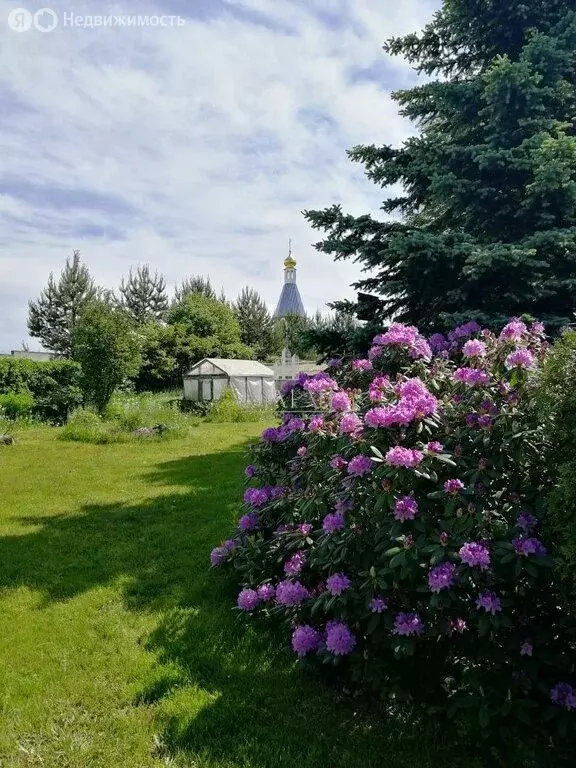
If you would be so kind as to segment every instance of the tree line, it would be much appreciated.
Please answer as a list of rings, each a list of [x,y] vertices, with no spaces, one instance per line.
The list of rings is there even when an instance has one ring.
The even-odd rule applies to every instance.
[[[97,286],[78,250],[74,250],[58,278],[51,274],[47,285],[36,299],[29,301],[28,329],[31,336],[39,339],[44,347],[64,357],[81,362],[89,400],[100,409],[106,405],[116,387],[128,378],[138,391],[157,391],[180,387],[183,375],[194,363],[205,357],[253,359],[269,362],[277,357],[284,346],[303,358],[317,356],[313,340],[316,333],[347,321],[337,316],[323,316],[319,311],[311,318],[292,316],[274,319],[259,292],[245,286],[234,301],[229,301],[222,290],[218,295],[209,277],[198,275],[187,277],[177,284],[173,296],[169,297],[164,276],[144,264],[133,268],[122,279],[117,291]]]

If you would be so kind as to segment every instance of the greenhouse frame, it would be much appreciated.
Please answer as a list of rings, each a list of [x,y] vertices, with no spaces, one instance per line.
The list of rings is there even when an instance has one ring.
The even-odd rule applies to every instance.
[[[231,389],[239,403],[246,404],[263,404],[274,403],[278,396],[276,391],[274,371],[258,361],[212,358],[205,358],[194,365],[184,376],[184,400],[199,402],[209,402],[218,400],[227,388]]]

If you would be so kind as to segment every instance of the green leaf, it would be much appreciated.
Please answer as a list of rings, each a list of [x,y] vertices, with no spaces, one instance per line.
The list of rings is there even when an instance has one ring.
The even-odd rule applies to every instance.
[[[403,547],[393,547],[384,552],[384,556],[391,556],[395,555],[400,552],[403,551]]]
[[[389,563],[389,568],[395,568],[404,564],[406,560],[406,551],[401,551],[392,558]]]
[[[479,722],[482,729],[486,729],[490,722],[490,713],[487,705],[483,703],[479,711]]]

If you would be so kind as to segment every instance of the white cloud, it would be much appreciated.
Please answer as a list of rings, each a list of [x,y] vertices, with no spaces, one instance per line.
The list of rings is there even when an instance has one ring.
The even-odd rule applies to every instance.
[[[337,263],[311,248],[321,235],[310,228],[300,211],[339,202],[352,213],[377,211],[383,194],[363,177],[363,169],[349,162],[344,150],[361,142],[398,144],[412,129],[400,118],[388,91],[372,80],[350,80],[351,69],[367,69],[385,59],[380,47],[387,37],[419,29],[431,16],[429,0],[408,0],[392,4],[371,0],[200,0],[189,3],[166,0],[166,6],[138,4],[137,13],[188,13],[185,26],[160,28],[58,28],[51,33],[2,31],[2,64],[0,87],[12,122],[4,121],[0,130],[4,177],[0,199],[0,348],[14,347],[25,335],[26,301],[43,287],[50,271],[59,271],[72,248],[78,248],[99,283],[114,287],[131,264],[149,262],[173,283],[190,273],[205,272],[233,298],[244,283],[253,285],[274,308],[282,283],[282,262],[290,236],[299,266],[299,284],[305,305],[311,312],[332,299],[353,295],[348,285],[360,274],[355,264]],[[50,4],[58,13],[95,14],[131,13],[134,6],[60,1]],[[402,60],[387,61],[391,86],[403,87],[413,74]],[[0,0],[0,24],[14,5]],[[258,13],[269,19],[265,26],[252,23]]]

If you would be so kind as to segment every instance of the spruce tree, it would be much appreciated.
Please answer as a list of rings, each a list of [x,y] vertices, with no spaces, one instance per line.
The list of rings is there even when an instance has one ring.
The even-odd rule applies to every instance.
[[[166,291],[166,283],[164,277],[157,272],[152,276],[149,265],[137,266],[135,273],[130,267],[128,279],[123,278],[119,289],[121,294],[120,305],[140,324],[163,319],[168,309],[168,297]]]
[[[80,261],[80,252],[74,249],[72,259],[68,258],[58,281],[54,279],[53,273],[50,274],[47,287],[43,290],[38,298],[29,302],[28,329],[31,336],[38,338],[46,349],[68,357],[72,355],[71,336],[82,311],[97,295],[98,291],[86,265]]]
[[[385,52],[405,56],[417,70],[435,78],[416,87],[393,94],[402,114],[416,123],[421,132],[398,147],[359,146],[348,152],[352,160],[365,164],[368,177],[382,188],[394,185],[402,191],[385,199],[382,210],[397,217],[383,222],[368,215],[357,217],[344,214],[340,206],[304,213],[314,228],[325,231],[325,238],[315,246],[338,259],[354,258],[369,275],[353,287],[383,297],[371,306],[369,320],[395,319],[417,324],[427,330],[440,330],[470,318],[495,327],[510,316],[528,313],[546,322],[551,330],[571,321],[576,305],[576,21],[576,9],[570,0],[524,0],[520,3],[479,0],[446,0],[424,32],[387,41]]]
[[[211,299],[216,299],[216,293],[212,285],[209,277],[205,277],[201,275],[195,275],[183,280],[180,284],[176,286],[175,291],[174,303],[180,303],[184,301],[187,296],[194,294],[201,294]]]
[[[242,342],[255,350],[257,359],[264,360],[278,351],[278,336],[274,332],[274,324],[266,304],[256,290],[244,286],[233,307],[234,312],[240,326]]]

